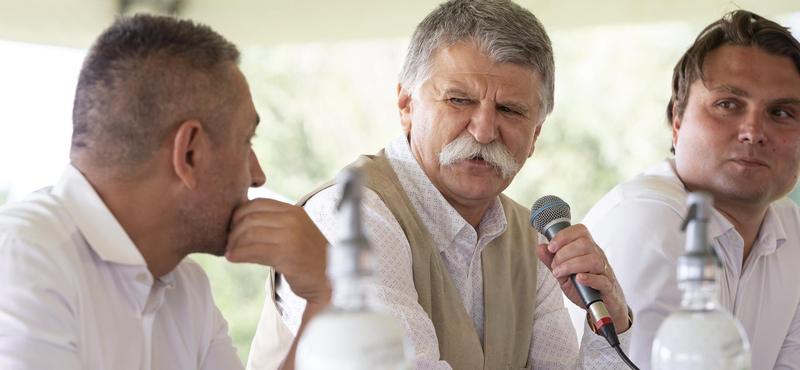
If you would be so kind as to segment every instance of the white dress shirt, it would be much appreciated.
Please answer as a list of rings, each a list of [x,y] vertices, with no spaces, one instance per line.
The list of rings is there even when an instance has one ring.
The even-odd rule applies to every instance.
[[[674,162],[668,159],[628,182],[618,185],[595,205],[584,220],[598,245],[604,249],[636,317],[631,347],[632,359],[641,369],[650,369],[651,346],[657,329],[666,316],[680,304],[681,294],[677,286],[677,258],[685,251],[685,234],[679,229],[687,210],[686,203],[687,192],[674,170]],[[743,240],[730,222],[715,209],[709,223],[709,235],[719,252],[723,267],[720,278],[719,302],[742,323],[751,345],[754,370],[781,369],[800,369],[800,239],[800,214],[796,205],[785,198],[772,203],[769,207],[751,253],[743,265]]]
[[[227,332],[227,324],[214,304],[207,276],[197,263],[187,258],[168,274],[154,280],[141,254],[90,184],[79,171],[70,165],[55,186],[32,194],[24,201],[8,204],[0,208],[0,370],[56,370],[243,369]]]
[[[386,148],[385,153],[403,188],[437,245],[466,310],[473,322],[482,343],[484,330],[484,305],[483,278],[480,255],[482,250],[489,242],[503,233],[508,226],[499,197],[490,206],[476,230],[464,220],[433,185],[412,155],[407,139],[403,136],[394,141]],[[419,304],[413,280],[411,249],[402,229],[387,207],[374,192],[366,188],[363,195],[363,222],[374,251],[376,270],[374,275],[373,304],[396,318],[403,330],[414,355],[414,363],[419,370],[451,369],[450,365],[439,359],[438,343],[433,323]],[[575,332],[564,304],[562,293],[557,281],[540,261],[538,269],[535,319],[529,358],[534,369],[621,369],[625,366],[603,338],[587,331],[579,351]],[[336,209],[343,187],[338,185],[322,191],[308,201],[304,208],[329,241],[335,245],[342,237],[343,225],[337,215]],[[277,286],[278,306],[287,325],[296,334],[305,303],[293,293],[284,281]],[[630,334],[622,334],[623,348],[628,348]],[[531,227],[528,225],[516,225],[513,227]],[[540,243],[547,240],[540,235]]]

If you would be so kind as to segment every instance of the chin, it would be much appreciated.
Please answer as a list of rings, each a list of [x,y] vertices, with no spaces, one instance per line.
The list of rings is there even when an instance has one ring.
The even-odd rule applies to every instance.
[[[494,184],[464,184],[461,186],[454,189],[457,195],[466,199],[479,200],[492,199],[497,196],[502,192],[502,188],[497,186]]]
[[[221,245],[223,246],[219,247],[209,250],[207,253],[212,255],[220,257],[225,255],[226,251],[226,247],[225,245]]]
[[[741,184],[744,185],[750,185],[748,186],[730,186],[731,182],[724,184],[715,191],[726,198],[733,199],[743,203],[763,203],[773,201],[769,199],[773,191],[765,186],[761,186],[757,183]]]

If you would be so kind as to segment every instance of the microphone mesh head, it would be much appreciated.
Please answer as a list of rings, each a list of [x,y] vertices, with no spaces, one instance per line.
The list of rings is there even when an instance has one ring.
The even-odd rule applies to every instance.
[[[549,195],[539,198],[533,205],[531,211],[531,216],[530,223],[539,233],[544,234],[545,232],[544,228],[554,220],[562,218],[571,219],[571,213],[569,205],[560,198],[553,195]]]

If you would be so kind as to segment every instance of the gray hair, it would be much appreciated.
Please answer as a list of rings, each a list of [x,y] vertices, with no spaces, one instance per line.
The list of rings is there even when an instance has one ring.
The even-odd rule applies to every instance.
[[[538,123],[542,123],[546,115],[552,112],[554,103],[554,80],[555,66],[551,42],[543,26],[531,12],[509,0],[452,0],[442,4],[422,21],[413,34],[399,79],[401,84],[410,94],[429,78],[433,55],[439,51],[461,42],[472,42],[480,49],[496,64],[513,63],[529,67],[541,74],[541,84],[539,88],[540,107]]]
[[[220,144],[227,136],[227,110],[235,103],[225,81],[230,78],[224,67],[227,63],[238,64],[240,55],[236,46],[205,25],[169,17],[140,14],[130,17],[120,17],[98,37],[87,55],[79,76],[73,109],[72,157],[79,155],[104,168],[116,168],[127,174],[130,169],[148,161],[175,127],[186,119],[198,119],[209,134],[213,144]]]

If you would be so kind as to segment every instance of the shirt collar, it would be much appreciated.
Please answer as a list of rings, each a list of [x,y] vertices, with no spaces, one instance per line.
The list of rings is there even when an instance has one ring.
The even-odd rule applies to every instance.
[[[98,255],[104,261],[128,265],[147,265],[138,249],[89,182],[77,168],[70,164],[64,171],[59,181],[52,189],[53,196],[57,198],[70,216],[89,245]]]
[[[397,175],[403,189],[436,243],[440,252],[447,248],[462,230],[466,228],[465,232],[469,230],[477,236],[477,232],[452,206],[430,180],[413,155],[407,137],[403,135],[392,142],[386,147],[385,152],[392,168]],[[505,231],[507,223],[500,199],[496,197],[481,220],[478,226],[483,237],[495,237]]]
[[[764,254],[768,254],[775,251],[787,241],[786,233],[780,218],[774,208],[774,204],[770,204],[766,212],[761,228],[756,245],[760,245]]]

